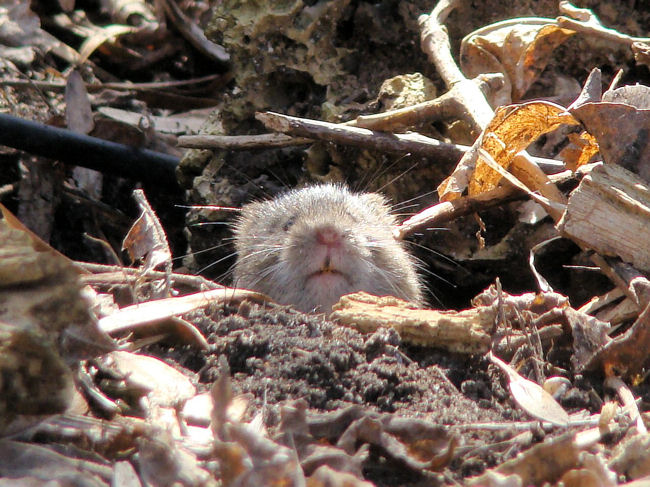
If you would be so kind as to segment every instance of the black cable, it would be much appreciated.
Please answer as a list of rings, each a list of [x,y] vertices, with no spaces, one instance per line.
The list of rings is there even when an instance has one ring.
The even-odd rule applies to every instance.
[[[91,169],[148,183],[154,183],[166,186],[177,186],[175,170],[179,162],[179,158],[166,154],[116,143],[31,121],[10,115],[0,113],[0,144],[34,154]]]

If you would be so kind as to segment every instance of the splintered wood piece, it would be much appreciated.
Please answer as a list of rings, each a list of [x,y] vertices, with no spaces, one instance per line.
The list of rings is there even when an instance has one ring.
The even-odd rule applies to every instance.
[[[365,333],[373,332],[381,327],[393,327],[405,342],[417,345],[440,347],[455,353],[484,353],[488,351],[491,339],[491,332],[495,326],[496,306],[478,306],[471,309],[459,311],[443,311],[415,308],[407,302],[391,296],[378,297],[362,292],[343,296],[339,302],[333,306],[332,319]]]
[[[650,270],[650,254],[647,249],[650,238],[650,189],[644,180],[620,166],[611,164],[596,167],[582,181],[576,190],[570,196],[566,212],[557,226],[560,233],[579,244],[590,248],[603,255],[616,256],[640,269]]]

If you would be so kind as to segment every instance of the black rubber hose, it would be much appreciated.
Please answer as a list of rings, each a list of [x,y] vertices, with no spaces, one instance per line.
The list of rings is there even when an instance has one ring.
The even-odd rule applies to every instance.
[[[105,173],[124,177],[147,183],[154,183],[166,186],[177,186],[175,170],[179,162],[177,157],[166,154],[116,143],[31,121],[10,115],[0,113],[0,144],[41,156],[61,161],[65,163],[93,169]]]

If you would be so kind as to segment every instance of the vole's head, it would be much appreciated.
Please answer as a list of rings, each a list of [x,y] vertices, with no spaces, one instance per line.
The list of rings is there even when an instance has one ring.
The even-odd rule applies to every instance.
[[[342,295],[362,290],[377,295],[392,295],[415,302],[421,299],[420,285],[412,258],[392,234],[396,223],[384,198],[376,193],[353,193],[343,186],[327,184],[291,191],[272,200],[253,203],[244,207],[235,228],[235,244],[238,256],[234,271],[235,285],[263,292],[282,304],[291,304],[303,311],[330,311],[331,307]]]

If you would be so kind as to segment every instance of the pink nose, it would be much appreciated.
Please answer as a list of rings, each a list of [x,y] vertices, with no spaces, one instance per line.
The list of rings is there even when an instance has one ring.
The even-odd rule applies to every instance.
[[[331,228],[326,227],[324,228],[320,228],[316,230],[316,239],[319,244],[325,245],[328,247],[335,247],[340,246],[341,242],[341,237],[340,233],[335,230]]]

